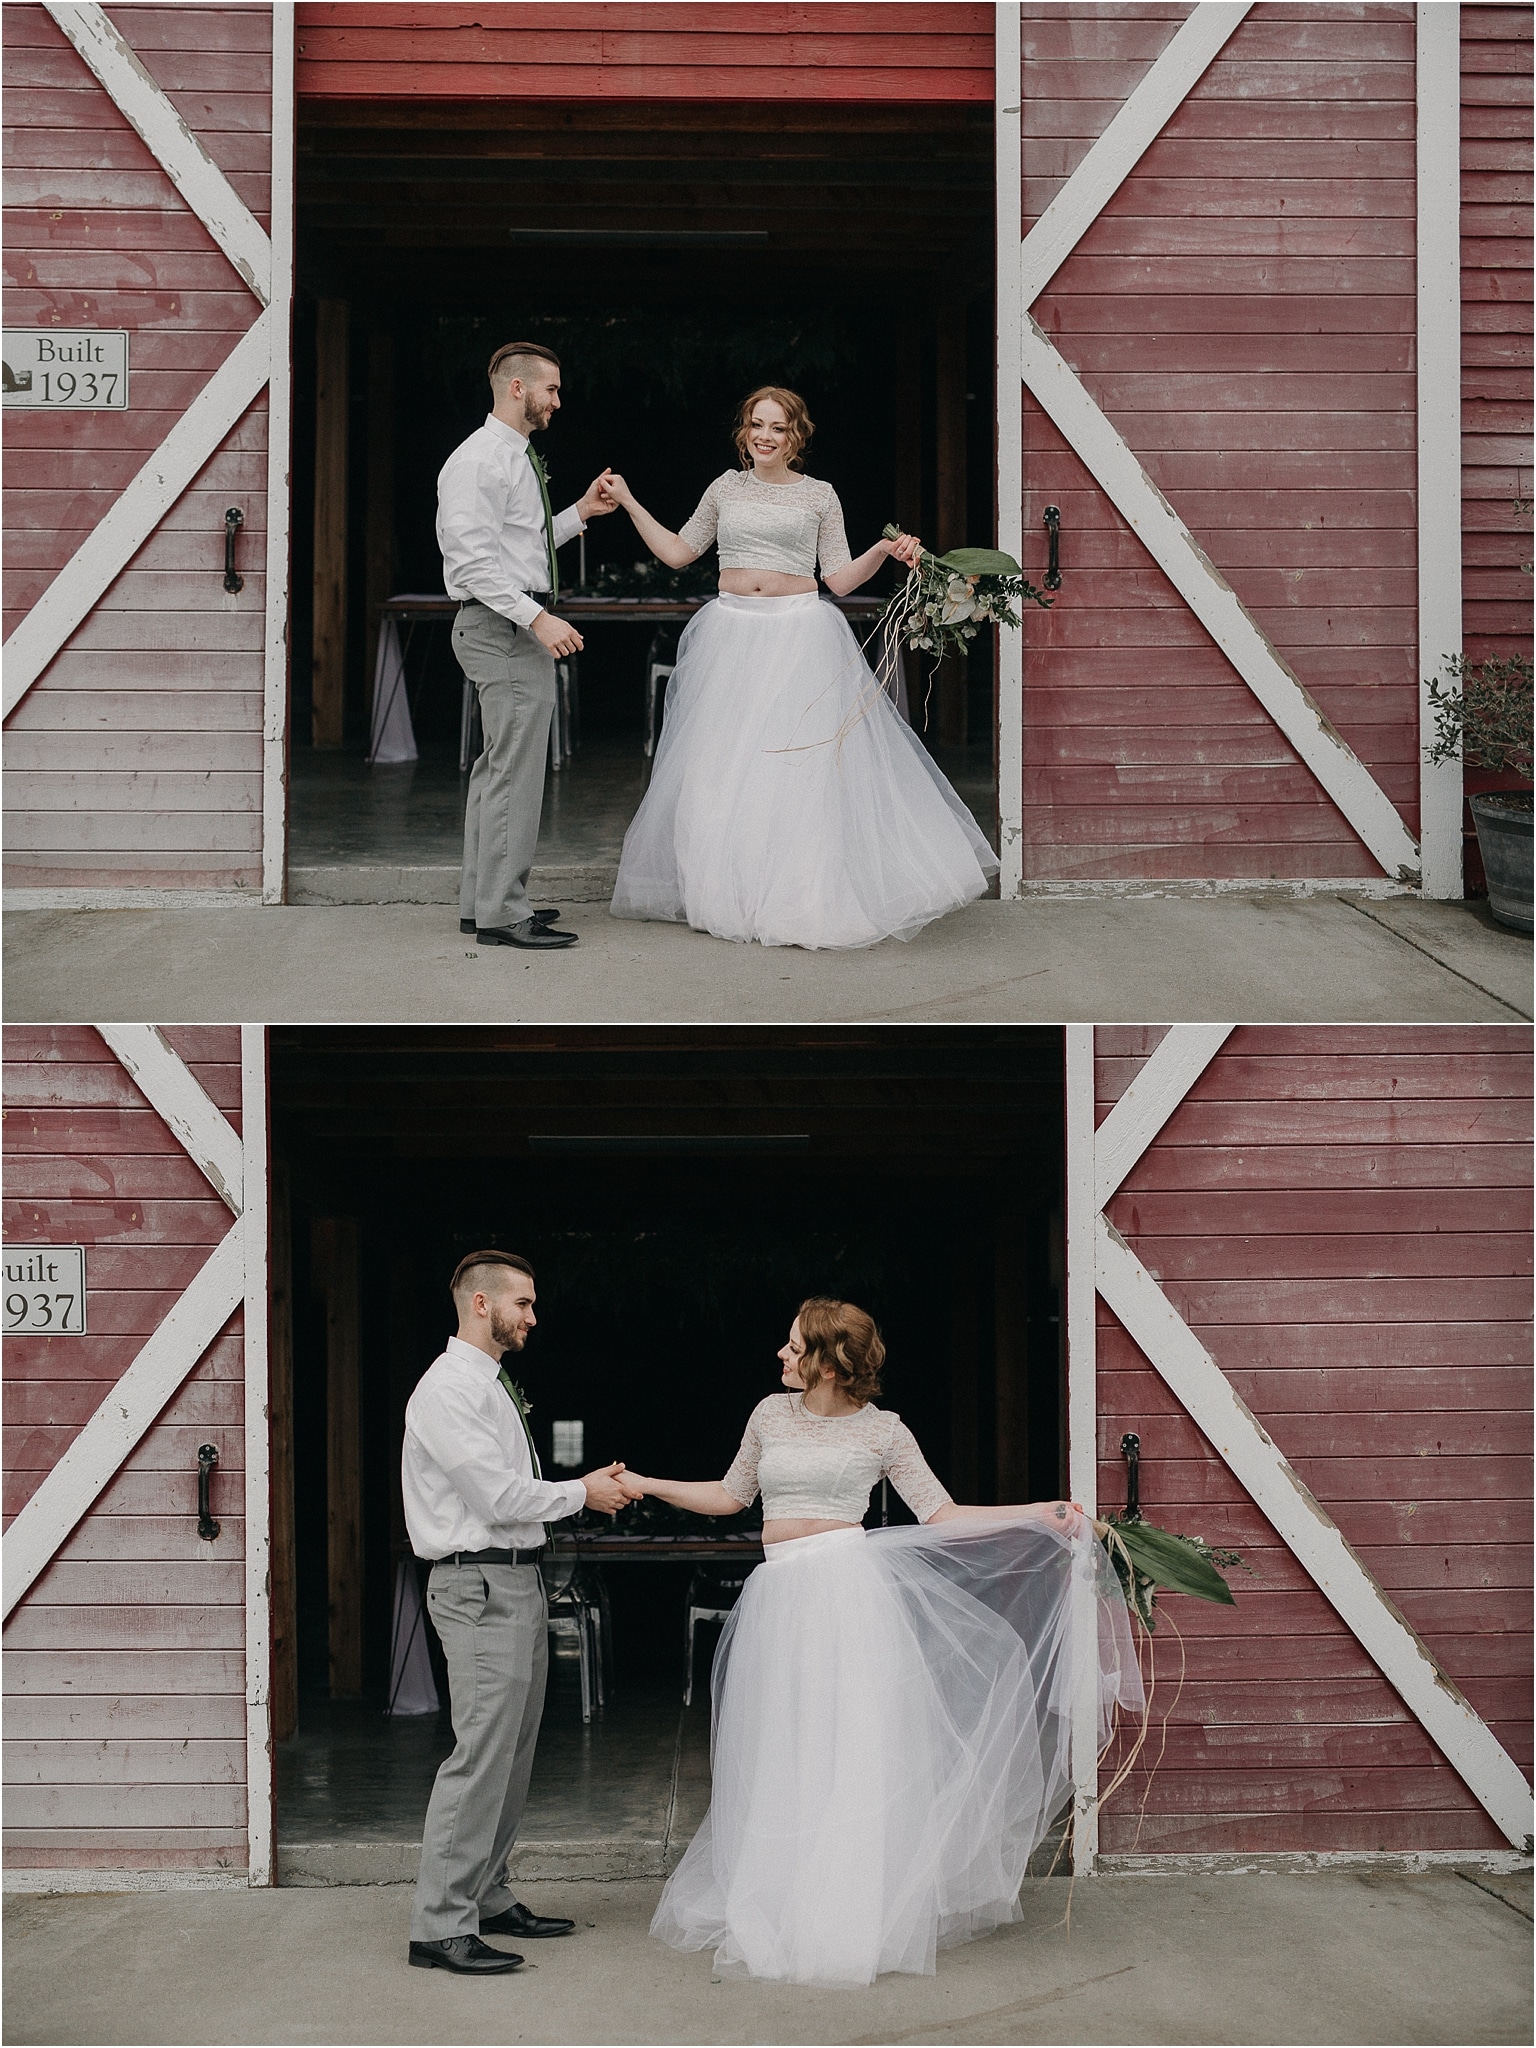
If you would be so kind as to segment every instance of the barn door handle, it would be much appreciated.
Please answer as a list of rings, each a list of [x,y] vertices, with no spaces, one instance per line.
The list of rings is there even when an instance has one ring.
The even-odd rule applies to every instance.
[[[239,592],[243,587],[243,578],[236,572],[235,555],[236,538],[244,523],[244,513],[238,508],[230,507],[225,514],[225,557],[223,586],[226,592]]]
[[[1127,1463],[1126,1505],[1123,1520],[1127,1522],[1135,1522],[1141,1519],[1139,1499],[1139,1474],[1140,1436],[1132,1431],[1122,1435],[1121,1452]]]
[[[1049,539],[1049,558],[1044,583],[1046,589],[1052,591],[1060,590],[1062,583],[1060,564],[1060,530],[1061,514],[1059,506],[1049,505],[1044,509],[1043,522]]]
[[[221,1524],[211,1514],[211,1480],[219,1459],[218,1448],[210,1444],[203,1444],[198,1450],[198,1535],[200,1540],[211,1541],[219,1537]]]

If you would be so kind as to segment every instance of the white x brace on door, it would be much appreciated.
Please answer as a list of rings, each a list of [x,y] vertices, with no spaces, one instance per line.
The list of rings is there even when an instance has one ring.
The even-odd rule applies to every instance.
[[[1420,765],[1421,847],[1365,765],[1339,735],[1055,346],[1030,316],[1030,309],[1253,7],[1255,0],[1199,0],[1030,231],[1021,237],[1020,199],[1024,162],[1020,6],[1003,0],[996,10],[997,365],[999,546],[1023,560],[1022,389],[1030,391],[1388,877],[1440,898],[1461,896],[1461,764]],[[1418,641],[1421,668],[1461,649],[1459,161],[1459,6],[1452,0],[1417,6],[1416,87],[1418,490]],[[1024,656],[1019,633],[1000,635],[999,792],[1003,896],[1024,893]],[[1426,682],[1421,681],[1420,738],[1427,745],[1433,723]]]
[[[270,1652],[267,1343],[268,1301],[268,1216],[266,1027],[241,1026],[241,1136],[159,1031],[150,1025],[97,1026],[100,1035],[234,1217],[234,1223],[13,1521],[5,1536],[3,1615],[8,1619],[238,1310],[243,1310],[245,1478],[245,1676],[249,1881],[255,1887],[273,1882],[272,1777],[269,1714]]]
[[[284,886],[289,530],[289,428],[293,256],[294,12],[291,0],[272,6],[271,236],[266,233],[107,15],[93,0],[42,0],[49,13],[264,310],[4,644],[3,714],[7,719],[217,451],[264,387],[269,390],[262,758],[262,901],[281,902]]]
[[[1106,1206],[1219,1052],[1233,1026],[1174,1025],[1095,1130],[1095,1026],[1069,1026],[1066,1035],[1068,1424],[1069,1495],[1089,1513],[1097,1513],[1096,1299],[1104,1301],[1422,1727],[1518,1852],[1531,1854],[1533,1793],[1523,1773],[1391,1600],[1146,1267],[1103,1214]],[[1097,1702],[1085,1695],[1073,1726],[1077,1868],[1091,1871],[1097,1852]]]

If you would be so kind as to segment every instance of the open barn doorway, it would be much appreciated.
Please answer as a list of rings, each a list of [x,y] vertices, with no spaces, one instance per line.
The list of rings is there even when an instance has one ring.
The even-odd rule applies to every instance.
[[[466,709],[443,610],[387,601],[442,598],[434,528],[436,472],[488,408],[484,369],[493,347],[518,334],[548,340],[563,359],[564,407],[540,442],[559,502],[569,502],[607,462],[622,470],[665,524],[680,525],[710,479],[736,462],[729,431],[736,402],[757,382],[783,381],[805,394],[818,429],[806,467],[839,489],[855,549],[869,546],[893,517],[940,549],[993,534],[993,124],[990,104],[299,100],[298,129],[290,900],[455,902],[467,758]],[[586,640],[546,797],[536,882],[549,899],[607,901],[625,828],[646,785],[647,678],[674,646],[680,620],[633,612],[636,598],[694,598],[713,589],[714,555],[679,576],[656,570],[622,512],[562,550],[562,586],[573,599],[607,603],[577,618]],[[967,661],[907,676],[912,720],[996,844],[993,647],[979,639]],[[391,702],[404,696],[416,759],[370,762],[382,629]],[[895,584],[889,565],[859,596],[880,600]],[[403,682],[395,689],[391,634],[402,648]],[[399,719],[382,753],[399,753]]]
[[[1042,1028],[763,1029],[718,1030],[283,1029],[272,1032],[275,1217],[273,1606],[280,1882],[338,1882],[410,1877],[431,1777],[451,1742],[446,1712],[389,1713],[404,1574],[411,1574],[397,1474],[406,1398],[451,1331],[445,1280],[464,1251],[488,1243],[522,1250],[538,1270],[540,1326],[518,1364],[545,1469],[584,1469],[612,1458],[667,1476],[718,1476],[728,1465],[750,1408],[779,1385],[775,1354],[800,1299],[819,1291],[857,1300],[877,1316],[890,1350],[881,1404],[900,1411],[956,1498],[982,1502],[1062,1493],[1062,1033]],[[524,1875],[651,1875],[680,1853],[708,1798],[708,1664],[716,1633],[701,1631],[692,1709],[684,1711],[684,1620],[692,1568],[684,1543],[724,1526],[636,1511],[580,1534],[580,1564],[604,1598],[609,1658],[603,1709],[584,1721],[578,1664],[558,1654],[523,1841]],[[870,1518],[909,1519],[898,1497],[875,1494]]]

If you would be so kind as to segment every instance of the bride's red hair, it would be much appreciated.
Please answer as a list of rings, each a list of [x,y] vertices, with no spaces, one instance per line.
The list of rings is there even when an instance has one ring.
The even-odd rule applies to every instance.
[[[786,458],[789,468],[799,468],[800,459],[815,430],[805,402],[798,394],[784,387],[764,386],[755,390],[744,399],[739,407],[734,439],[741,467],[749,471],[754,464],[747,448],[752,411],[762,401],[773,401],[782,408],[789,431],[789,451]]]
[[[797,1364],[807,1391],[825,1376],[862,1407],[880,1392],[880,1374],[885,1358],[885,1347],[873,1318],[854,1304],[826,1297],[811,1297],[801,1304],[797,1318],[805,1350]]]

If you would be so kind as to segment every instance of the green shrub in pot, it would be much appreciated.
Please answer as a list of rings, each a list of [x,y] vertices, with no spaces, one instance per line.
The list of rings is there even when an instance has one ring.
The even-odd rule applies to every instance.
[[[1514,772],[1529,783],[1532,775],[1533,705],[1533,663],[1524,655],[1467,665],[1459,655],[1446,659],[1448,681],[1430,680],[1427,687],[1435,718],[1435,738],[1426,755],[1431,764],[1454,760],[1493,772]],[[1476,794],[1469,798],[1489,888],[1490,909],[1498,922],[1528,933],[1532,931],[1532,790],[1528,788]]]

